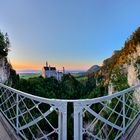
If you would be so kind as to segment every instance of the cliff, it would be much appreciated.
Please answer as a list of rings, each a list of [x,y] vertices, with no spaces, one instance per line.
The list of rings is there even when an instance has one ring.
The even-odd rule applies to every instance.
[[[129,86],[135,85],[140,79],[140,27],[134,32],[133,32],[131,36],[125,41],[124,46],[121,50],[114,51],[111,57],[103,61],[103,64],[99,71],[98,71],[93,74],[97,76],[96,77],[102,76],[103,78],[102,82],[104,85],[108,85],[110,90],[111,88],[113,92],[114,91],[118,91],[126,88]],[[110,87],[111,84],[112,87]]]
[[[0,82],[3,83],[11,83],[12,79],[13,71],[15,70],[13,70],[11,65],[8,61],[7,58],[10,45],[10,43],[9,38],[7,33],[5,34],[4,35],[1,31],[0,33]],[[15,71],[14,73],[16,74]]]
[[[6,57],[2,57],[1,59],[0,57],[0,82],[3,83],[8,82],[8,80],[10,76],[10,67],[11,67],[9,63],[8,62]]]

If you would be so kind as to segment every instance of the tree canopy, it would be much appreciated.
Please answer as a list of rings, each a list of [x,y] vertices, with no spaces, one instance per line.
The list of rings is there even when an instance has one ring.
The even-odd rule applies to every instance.
[[[3,56],[7,56],[8,55],[9,45],[10,47],[10,43],[7,32],[6,34],[3,34],[0,30],[0,55]]]

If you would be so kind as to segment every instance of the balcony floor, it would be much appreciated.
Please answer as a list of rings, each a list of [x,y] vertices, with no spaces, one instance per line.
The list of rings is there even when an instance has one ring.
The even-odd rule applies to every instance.
[[[139,125],[138,125],[130,139],[131,140],[140,140],[140,122]]]
[[[9,123],[2,114],[1,112],[0,114],[0,140],[21,140],[21,138],[16,134],[14,129],[13,129]]]
[[[10,136],[9,135],[5,129],[2,123],[0,121],[0,140],[11,140]]]

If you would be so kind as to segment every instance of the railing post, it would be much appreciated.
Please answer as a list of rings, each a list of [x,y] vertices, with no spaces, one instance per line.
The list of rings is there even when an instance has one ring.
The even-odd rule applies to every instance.
[[[16,94],[16,132],[18,135],[19,131],[18,129],[19,125],[19,118],[18,113],[19,115],[19,108],[18,110],[19,106],[19,96],[20,95]]]
[[[82,112],[81,113],[82,109],[81,104],[77,102],[74,102],[74,140],[82,140],[83,139],[82,130],[83,119]]]
[[[126,116],[125,111],[125,92],[123,95],[123,135],[125,132],[125,128],[126,130],[125,123],[125,116],[126,118],[125,114]]]
[[[57,133],[59,133],[58,140],[67,140],[67,102],[63,102],[61,106],[59,108],[58,123],[59,132]]]

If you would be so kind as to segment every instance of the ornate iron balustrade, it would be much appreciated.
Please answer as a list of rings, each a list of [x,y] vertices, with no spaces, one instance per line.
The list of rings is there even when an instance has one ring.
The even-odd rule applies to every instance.
[[[3,114],[14,128],[19,135],[24,139],[34,139],[45,140],[43,139],[52,140],[50,139],[67,140],[67,105],[70,101],[73,105],[74,111],[73,117],[74,123],[74,140],[84,140],[82,139],[91,140],[95,139],[102,140],[109,140],[120,139],[122,135],[126,132],[127,129],[136,118],[140,112],[139,99],[140,101],[140,94],[139,90],[140,84],[137,85],[120,92],[111,95],[93,99],[73,100],[69,100],[49,99],[31,95],[14,89],[4,85],[0,83],[0,109]]]

